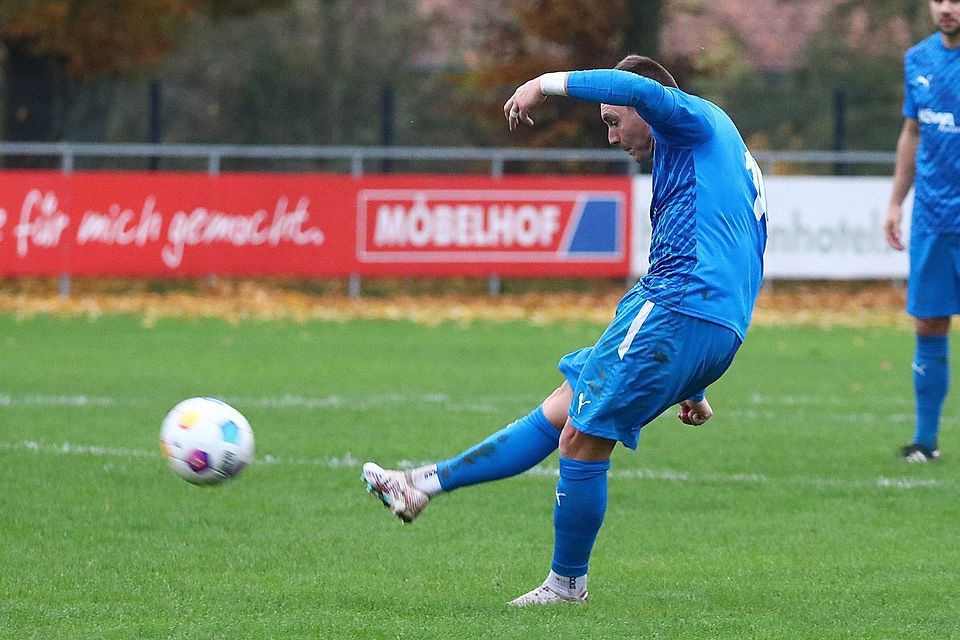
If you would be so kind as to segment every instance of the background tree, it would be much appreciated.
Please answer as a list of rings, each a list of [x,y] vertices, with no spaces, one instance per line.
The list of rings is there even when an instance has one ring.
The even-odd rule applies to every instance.
[[[630,2],[623,0],[610,0],[601,7],[589,0],[511,0],[503,3],[503,9],[484,30],[487,35],[475,68],[459,80],[461,106],[474,119],[478,134],[490,144],[581,147],[596,147],[605,137],[605,128],[599,118],[597,106],[591,103],[547,101],[536,113],[537,126],[532,129],[521,129],[520,135],[508,135],[500,107],[518,84],[543,72],[559,70],[610,67],[627,53],[649,47],[658,39],[660,14],[658,2]]]
[[[719,78],[701,79],[694,83],[715,101],[724,106],[738,124],[753,150],[889,150],[893,147],[900,122],[900,94],[897,87],[899,76],[896,63],[865,59],[854,65],[838,65],[838,59],[852,55],[848,48],[834,40],[818,41],[811,43],[808,64],[786,73],[745,74],[734,80]]]
[[[673,47],[674,55],[684,57],[694,72],[689,78],[689,88],[717,102],[731,114],[753,149],[797,149],[892,150],[899,129],[903,52],[915,39],[920,22],[930,23],[926,4],[908,0],[882,0],[876,3],[848,0],[732,0],[718,5],[702,6],[694,14],[672,15],[671,27],[665,30],[665,42],[691,44],[681,34],[699,31],[705,34],[685,49]],[[888,171],[888,167],[873,167],[873,171]],[[686,31],[678,31],[677,24],[685,25]]]
[[[287,144],[310,145],[449,144],[456,129],[439,115],[444,98],[439,71],[448,62],[421,53],[432,31],[416,0],[370,0],[361,4],[347,0],[295,0],[280,10],[228,16],[197,15],[179,35],[176,49],[146,72],[104,75],[76,83],[70,109],[63,115],[64,139],[91,141],[144,141],[147,137],[146,109],[151,79],[158,79],[163,85],[163,141],[172,142],[240,144]],[[290,169],[328,165],[262,162],[227,165],[223,168]],[[204,168],[193,163],[163,159],[162,167],[191,169]],[[99,167],[97,159],[83,158],[83,167]]]
[[[660,35],[663,18],[663,0],[625,0],[625,14],[627,18],[624,28],[624,53],[640,53],[656,59],[660,59]]]
[[[563,105],[563,118],[558,118],[557,104],[544,106],[536,129],[508,138],[498,118],[497,106],[519,82],[549,69],[606,66],[628,51],[655,51],[652,45],[633,46],[635,41],[658,42],[659,56],[684,88],[704,95],[729,111],[755,149],[892,149],[899,126],[901,59],[906,47],[931,30],[927,5],[910,0],[880,0],[869,3],[859,0],[675,0],[663,3],[616,1],[598,11],[594,3],[571,0],[547,2],[506,0],[497,20],[484,31],[490,35],[476,72],[464,78],[464,102],[481,125],[480,136],[496,144],[527,144],[541,146],[595,146],[603,131],[592,105]]]
[[[218,16],[243,14],[284,4],[286,0],[197,0],[193,2],[173,0],[0,0],[0,38],[4,51],[4,97],[3,137],[8,140],[56,140],[62,136],[62,115],[68,108],[68,91],[76,83],[107,74],[124,74],[155,64],[170,52],[187,27],[202,13]]]
[[[182,141],[285,144],[372,145],[384,142],[384,118],[399,119],[407,114],[403,105],[390,104],[392,94],[409,95],[407,84],[417,79],[412,60],[418,46],[419,18],[413,3],[407,0],[376,0],[360,3],[332,0],[323,3],[301,0],[285,12],[222,22],[207,21],[194,31],[183,49],[162,68],[170,95],[171,138]]]
[[[599,5],[593,0],[257,0],[0,0],[0,54],[4,55],[5,139],[108,141],[143,141],[149,139],[146,114],[152,78],[163,82],[164,141],[254,144],[603,147],[605,130],[592,103],[549,101],[537,113],[538,127],[508,135],[499,108],[517,84],[544,71],[610,66],[630,51],[651,54],[663,61],[684,88],[702,94],[728,110],[755,149],[828,149],[837,145],[836,96],[845,96],[845,149],[892,149],[899,126],[901,58],[907,46],[933,30],[926,4],[910,0],[612,0]]]

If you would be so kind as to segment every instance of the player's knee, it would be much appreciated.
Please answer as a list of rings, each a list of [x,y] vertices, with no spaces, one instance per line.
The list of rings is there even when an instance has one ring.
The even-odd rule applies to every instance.
[[[567,420],[570,405],[573,395],[572,389],[565,380],[564,383],[548,396],[543,403],[543,412],[548,421],[557,429],[562,429]]]
[[[931,336],[946,335],[949,330],[951,317],[947,317],[927,318],[915,318],[916,334],[923,336]]]
[[[562,457],[580,460],[599,460],[608,459],[615,445],[616,441],[587,434],[580,431],[568,421],[561,433],[559,444],[559,452]]]

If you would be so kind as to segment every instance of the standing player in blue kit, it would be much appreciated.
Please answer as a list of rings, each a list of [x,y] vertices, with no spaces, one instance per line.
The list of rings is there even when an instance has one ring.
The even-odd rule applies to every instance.
[[[890,247],[900,251],[905,249],[901,232],[902,204],[912,186],[914,193],[910,239],[907,312],[915,318],[916,341],[913,368],[915,400],[915,427],[912,441],[900,450],[899,457],[909,462],[927,463],[940,457],[938,439],[942,409],[949,387],[949,333],[951,316],[960,313],[960,0],[930,0],[930,10],[939,30],[907,51],[904,64],[905,98],[902,113],[905,119],[898,141],[892,195],[883,227]]]
[[[714,415],[704,391],[728,369],[746,334],[761,283],[767,230],[766,206],[761,172],[730,118],[714,104],[679,90],[673,77],[653,59],[630,54],[613,69],[548,73],[521,85],[503,107],[511,130],[534,123],[530,112],[549,96],[565,96],[600,103],[600,114],[608,129],[608,140],[639,161],[653,155],[652,231],[649,270],[619,303],[615,317],[594,345],[564,356],[557,366],[567,380],[534,410],[456,457],[408,471],[387,470],[366,462],[362,473],[370,492],[405,523],[414,520],[434,496],[462,487],[509,477],[535,466],[559,447],[560,477],[553,496],[555,541],[551,571],[543,584],[509,603],[518,606],[586,601],[588,561],[605,514],[610,456],[618,441],[635,450],[641,429],[671,406],[679,404],[678,419],[689,425],[701,425]]]

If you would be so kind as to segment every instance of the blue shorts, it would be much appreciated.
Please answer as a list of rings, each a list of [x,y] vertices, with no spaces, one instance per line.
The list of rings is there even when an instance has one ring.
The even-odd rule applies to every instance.
[[[946,317],[960,314],[960,234],[951,233],[936,234],[912,230],[910,241],[910,267],[908,283],[907,310],[910,315],[920,318]]]
[[[575,393],[568,413],[574,425],[580,432],[621,442],[630,449],[636,449],[641,428],[672,406],[704,389],[719,378],[730,365],[741,342],[735,332],[718,324],[669,310],[642,299],[640,291],[631,291],[621,300],[615,317],[594,346],[582,349],[562,357],[558,366]]]

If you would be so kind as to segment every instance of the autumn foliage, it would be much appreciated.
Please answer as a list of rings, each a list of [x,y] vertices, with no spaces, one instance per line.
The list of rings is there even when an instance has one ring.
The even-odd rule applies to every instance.
[[[157,62],[173,48],[184,29],[200,14],[229,15],[284,5],[287,0],[110,0],[0,0],[0,40],[8,46],[22,47],[35,56],[52,58],[61,62],[71,76],[78,78],[88,77],[107,72],[124,72]]]
[[[598,11],[597,3],[586,0],[566,0],[562,2],[543,0],[516,0],[507,4],[511,12],[490,28],[475,70],[463,84],[470,94],[469,106],[478,122],[488,123],[491,138],[509,141],[501,121],[491,117],[519,84],[544,72],[587,68],[610,67],[623,57],[623,40],[626,3],[622,0],[610,0]],[[509,138],[510,145],[554,147],[603,145],[604,138],[596,104],[548,101],[533,115],[538,125]]]

